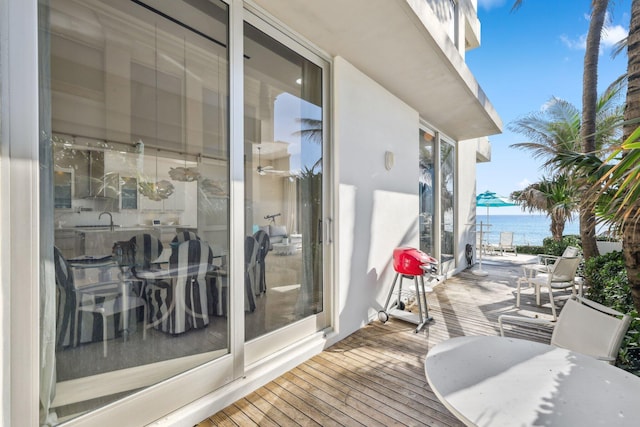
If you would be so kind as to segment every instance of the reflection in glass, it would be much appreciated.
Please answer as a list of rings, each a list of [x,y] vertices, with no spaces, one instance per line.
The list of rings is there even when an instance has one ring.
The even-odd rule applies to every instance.
[[[73,187],[73,169],[69,168],[61,168],[57,167],[54,172],[54,207],[57,209],[69,209],[72,207]]]
[[[322,207],[322,72],[321,68],[249,24],[245,24],[245,152],[246,156],[245,171],[246,236],[245,261],[247,266],[245,332],[246,340],[250,340],[322,311],[322,247],[320,226]]]
[[[229,248],[228,33],[228,7],[223,1],[195,0],[154,3],[163,10],[144,7],[131,1],[87,2],[72,0],[49,0],[48,23],[43,25],[41,62],[48,65],[51,73],[43,76],[41,96],[50,102],[50,122],[43,123],[43,133],[50,136],[42,150],[51,158],[43,163],[43,177],[41,194],[56,194],[50,210],[43,213],[42,230],[52,235],[55,247],[43,248],[43,262],[56,272],[43,281],[42,307],[42,329],[43,355],[41,390],[43,414],[56,414],[58,419],[73,417],[229,353],[228,278],[224,261]]]
[[[420,129],[419,162],[419,201],[420,205],[419,216],[420,250],[433,255],[433,243],[434,205],[434,134],[430,132]]]
[[[440,150],[441,162],[440,160],[441,184],[441,210],[442,214],[441,219],[441,263],[444,273],[450,268],[455,267],[451,265],[447,266],[446,263],[454,260],[454,246],[455,242],[454,237],[454,213],[455,195],[454,191],[455,187],[455,147],[441,139]]]

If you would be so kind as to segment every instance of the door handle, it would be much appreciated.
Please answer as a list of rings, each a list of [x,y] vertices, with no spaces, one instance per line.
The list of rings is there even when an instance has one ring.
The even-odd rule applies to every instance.
[[[327,244],[329,244],[333,243],[332,236],[333,232],[332,227],[332,222],[333,222],[331,218],[326,218],[324,222],[325,224],[325,239],[324,239]]]

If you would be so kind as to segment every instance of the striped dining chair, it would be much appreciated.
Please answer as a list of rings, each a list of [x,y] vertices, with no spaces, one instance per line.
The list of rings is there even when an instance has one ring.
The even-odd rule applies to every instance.
[[[165,278],[148,283],[146,290],[146,298],[149,303],[149,307],[151,322],[154,328],[170,334],[179,334],[194,329],[206,327],[209,323],[208,307],[207,274],[212,271],[213,254],[208,244],[200,240],[189,240],[182,243],[173,251],[169,261],[169,269]]]
[[[266,262],[265,264],[266,257],[271,248],[270,239],[269,235],[264,230],[258,230],[253,237],[255,238],[258,245],[258,251],[256,259],[256,275],[255,279],[256,285],[256,295],[266,293],[267,288],[266,283]]]

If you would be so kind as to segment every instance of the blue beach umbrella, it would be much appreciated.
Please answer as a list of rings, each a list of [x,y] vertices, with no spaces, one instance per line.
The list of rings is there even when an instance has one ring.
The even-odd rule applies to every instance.
[[[476,196],[476,206],[483,207],[487,207],[487,225],[489,225],[489,207],[495,207],[514,206],[518,204],[512,202],[508,199],[504,197],[498,196],[495,192],[486,191]]]
[[[489,208],[492,207],[515,206],[516,204],[503,197],[497,195],[494,192],[486,191],[476,196],[476,206],[487,207],[487,227],[489,224]],[[473,271],[473,273],[480,276],[485,276],[489,274],[486,271],[482,270],[482,250],[480,250],[479,264],[479,268]],[[480,229],[480,241],[483,242],[483,236],[484,230],[481,222]]]

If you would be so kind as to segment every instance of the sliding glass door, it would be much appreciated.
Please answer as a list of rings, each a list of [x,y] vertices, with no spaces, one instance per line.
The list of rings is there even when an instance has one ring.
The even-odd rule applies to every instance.
[[[220,0],[41,0],[40,62],[41,66],[41,290],[41,413],[52,422],[90,416],[108,418],[107,411],[94,411],[107,405],[132,408],[140,397],[166,403],[168,412],[243,376],[245,367],[327,327],[326,256],[326,142],[327,62],[242,8],[242,2],[229,2],[246,18],[241,31],[230,24],[230,3]],[[243,132],[234,117],[244,117],[244,139],[229,137]],[[244,178],[230,180],[244,165]],[[244,248],[243,258],[236,260],[239,246]],[[229,35],[244,34],[239,41]]]
[[[167,2],[50,0],[46,9],[48,29],[41,35],[41,61],[49,68],[42,75],[42,134],[46,136],[42,148],[42,230],[53,237],[53,244],[43,245],[42,258],[50,267],[43,283],[42,340],[51,344],[43,348],[43,407],[61,419],[73,418],[230,353],[230,327],[227,316],[229,275],[224,267],[230,239],[229,214],[229,95],[228,6],[221,1],[179,1]]]
[[[455,147],[453,143],[446,141],[441,137],[439,138],[440,148],[440,204],[441,238],[440,252],[441,272],[444,273],[451,271],[455,268],[456,235],[455,224],[456,199],[455,188],[455,175],[456,153]]]
[[[245,261],[248,267],[245,314],[245,339],[254,344],[249,346],[248,360],[255,360],[296,339],[295,324],[313,323],[312,333],[319,330],[315,317],[322,314],[324,309],[322,220],[323,216],[323,137],[324,133],[323,84],[323,63],[313,55],[303,55],[284,39],[279,40],[261,29],[259,20],[244,24],[244,50],[245,196]],[[276,331],[289,338],[281,340],[273,338]]]
[[[435,159],[434,155],[435,141],[435,136],[434,132],[424,129],[420,129],[419,148],[419,224],[420,250],[429,254],[434,254],[434,234],[435,194]]]
[[[420,250],[439,258],[441,273],[446,273],[455,268],[455,206],[456,202],[455,191],[455,174],[456,154],[455,145],[442,137],[442,135],[430,129],[424,127],[419,130],[419,225]]]

